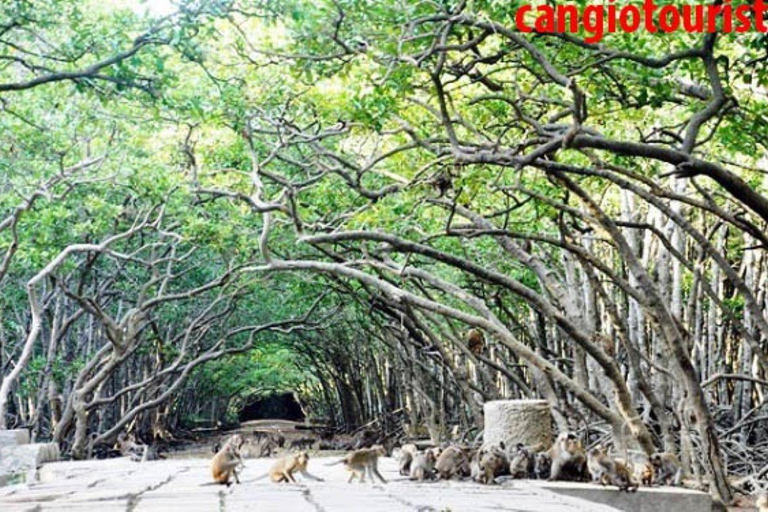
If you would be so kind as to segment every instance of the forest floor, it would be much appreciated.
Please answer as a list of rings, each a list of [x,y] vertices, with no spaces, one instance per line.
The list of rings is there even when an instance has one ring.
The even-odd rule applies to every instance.
[[[342,466],[325,466],[339,458],[319,457],[309,461],[309,470],[325,482],[304,481],[297,484],[273,484],[266,479],[254,482],[256,478],[264,474],[272,463],[272,459],[249,459],[241,474],[241,484],[228,487],[204,484],[210,481],[210,458],[186,458],[137,463],[126,458],[45,464],[39,473],[40,481],[32,484],[0,488],[0,511],[5,512],[30,511],[102,511],[151,512],[173,511],[196,512],[255,510],[262,512],[326,512],[360,510],[365,512],[428,511],[449,511],[584,512],[616,512],[611,508],[555,494],[521,481],[502,486],[483,486],[469,482],[453,482],[418,483],[408,481],[399,475],[395,461],[389,458],[381,460],[380,468],[388,484],[346,484],[346,472]]]

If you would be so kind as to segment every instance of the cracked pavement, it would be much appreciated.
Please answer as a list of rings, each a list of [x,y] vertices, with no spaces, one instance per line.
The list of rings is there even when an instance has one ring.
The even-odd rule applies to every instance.
[[[210,481],[210,459],[174,459],[140,463],[119,459],[53,463],[45,465],[40,471],[40,482],[0,488],[0,509],[4,512],[39,511],[110,511],[143,512],[147,511],[224,512],[247,510],[290,512],[327,512],[357,510],[368,512],[423,511],[447,511],[584,512],[611,512],[617,509],[555,494],[520,480],[496,486],[483,486],[469,482],[411,482],[397,474],[397,464],[391,459],[383,459],[379,467],[389,484],[346,484],[347,473],[342,466],[324,466],[339,457],[322,457],[310,459],[309,472],[322,478],[324,482],[304,481],[297,484],[273,484],[267,479],[253,481],[265,474],[272,463],[272,459],[248,459],[240,477],[242,484],[229,486],[207,485]]]

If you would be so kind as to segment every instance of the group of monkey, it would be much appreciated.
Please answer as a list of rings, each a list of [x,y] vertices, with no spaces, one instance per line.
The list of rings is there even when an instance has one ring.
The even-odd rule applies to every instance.
[[[495,483],[498,477],[527,478],[556,480],[591,481],[605,485],[617,486],[620,490],[636,491],[641,483],[645,485],[680,485],[682,477],[682,468],[676,456],[670,453],[656,453],[647,459],[634,464],[611,457],[603,446],[597,446],[587,451],[574,433],[566,432],[560,434],[550,449],[537,452],[520,444],[510,450],[502,443],[474,449],[468,446],[454,445],[443,448],[431,448],[421,451],[413,444],[405,445],[400,449],[399,458],[400,474],[419,481],[436,478],[441,479],[468,477],[477,482],[487,484]]]
[[[468,478],[484,484],[495,483],[499,477],[586,481],[615,486],[624,491],[636,491],[639,485],[680,485],[682,477],[682,468],[676,456],[670,453],[657,453],[635,464],[611,457],[603,446],[597,446],[587,451],[574,432],[562,432],[549,449],[537,452],[520,444],[510,450],[502,443],[484,446],[478,449],[462,445],[451,445],[444,448],[437,447],[420,450],[412,443],[396,449],[400,474],[416,481],[439,479]],[[238,470],[244,465],[241,450],[246,441],[242,435],[234,434],[218,451],[211,462],[214,483],[230,485],[232,479],[239,484]],[[381,444],[352,451],[340,460],[327,465],[343,464],[349,472],[349,483],[355,478],[364,483],[367,472],[373,482],[375,477],[386,483],[378,468],[378,459],[388,454]],[[274,483],[295,482],[294,474],[298,473],[307,479],[323,481],[307,471],[309,455],[303,450],[277,459],[268,472],[253,481],[269,477]]]
[[[232,479],[239,484],[238,470],[245,465],[240,452],[246,442],[245,438],[238,433],[229,438],[214,456],[212,460],[212,475],[215,483],[222,484],[229,486]],[[355,450],[342,459],[329,465],[343,464],[350,473],[349,482],[358,477],[360,482],[364,482],[366,471],[370,476],[371,480],[375,476],[384,483],[387,482],[378,470],[378,459],[387,455],[386,449],[379,444],[372,447]],[[294,474],[298,473],[309,480],[324,481],[306,471],[310,455],[304,450],[296,452],[276,459],[267,473],[252,480],[256,481],[269,477],[271,481],[276,483],[287,482],[296,482]]]

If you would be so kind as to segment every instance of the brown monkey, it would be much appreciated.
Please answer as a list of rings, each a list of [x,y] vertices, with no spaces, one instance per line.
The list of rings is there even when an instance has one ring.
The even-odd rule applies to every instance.
[[[477,356],[483,353],[485,349],[485,342],[483,333],[477,329],[470,329],[466,335],[466,340],[468,349],[476,356]]]
[[[646,462],[639,462],[635,463],[634,468],[635,476],[636,480],[640,481],[642,485],[647,486],[652,486],[654,478],[654,472],[653,465],[648,461]]]
[[[509,469],[510,475],[514,478],[533,478],[535,475],[535,458],[534,454],[520,443],[518,443],[515,451],[510,457]]]
[[[474,479],[480,483],[491,484],[495,482],[495,477],[508,472],[509,470],[509,462],[503,449],[495,446],[480,449],[475,457],[474,472]]]
[[[235,481],[240,484],[236,469],[243,464],[243,461],[240,455],[240,450],[244,442],[243,437],[239,434],[234,434],[228,440],[216,454],[212,460],[212,475],[215,483],[230,485],[230,477],[234,477]]]
[[[631,492],[637,491],[638,485],[633,479],[628,466],[622,462],[611,458],[603,447],[598,446],[589,451],[587,462],[588,468],[594,482],[598,482],[602,485],[614,485],[625,491]]]
[[[417,453],[413,457],[409,475],[410,480],[422,481],[426,479],[432,479],[434,476],[434,467],[436,462],[436,458],[433,451],[427,449],[426,451]]]
[[[267,475],[270,477],[271,481],[276,483],[287,482],[296,483],[293,473],[299,472],[303,477],[317,481],[323,481],[322,479],[310,474],[307,470],[309,456],[306,451],[301,451],[294,454],[289,455],[276,460],[270,469]]]
[[[633,477],[632,471],[628,465],[622,461],[615,461],[614,473],[609,476],[612,484],[617,486],[621,490],[628,492],[636,492],[639,486],[638,482]]]
[[[551,461],[551,467],[549,480],[583,480],[587,477],[586,464],[586,455],[582,444],[575,434],[571,432],[562,432],[558,436],[554,445],[549,449],[548,454]]]
[[[682,467],[677,456],[672,453],[664,452],[659,452],[654,454],[650,457],[650,461],[653,467],[656,477],[655,483],[665,485],[670,485],[675,486],[680,485],[682,478]]]
[[[758,496],[755,504],[758,509],[758,512],[768,512],[768,492],[762,491]]]
[[[356,476],[360,483],[364,483],[366,470],[368,473],[373,483],[374,475],[383,483],[387,483],[378,470],[378,458],[386,455],[386,449],[380,445],[375,445],[370,448],[365,448],[359,449],[349,454],[344,458],[339,461],[326,465],[330,466],[343,463],[348,471],[350,471],[350,476],[347,482],[351,482]]]
[[[438,474],[441,479],[450,479],[456,476],[463,476],[471,473],[470,464],[470,451],[468,448],[456,446],[450,446],[442,450],[436,461],[435,468]]]

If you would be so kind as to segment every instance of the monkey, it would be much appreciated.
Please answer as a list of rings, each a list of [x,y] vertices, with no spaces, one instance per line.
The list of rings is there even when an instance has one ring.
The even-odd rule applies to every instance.
[[[305,478],[317,481],[322,481],[324,480],[311,474],[307,470],[309,456],[306,451],[302,451],[289,455],[276,460],[273,464],[268,473],[256,479],[259,480],[269,475],[272,482],[276,483],[287,482],[296,483],[293,473],[299,472]]]
[[[653,467],[656,476],[655,483],[665,485],[670,485],[675,486],[680,485],[682,478],[682,467],[676,455],[666,452],[657,452],[650,457],[650,461]]]
[[[516,450],[510,458],[509,469],[510,475],[514,478],[533,478],[535,475],[535,458],[534,454],[523,446],[522,443],[517,443]]]
[[[240,483],[236,469],[244,463],[240,455],[240,450],[244,442],[243,437],[239,434],[235,434],[227,440],[227,441],[212,459],[212,475],[215,483],[223,484],[228,486],[231,485],[230,481],[230,477],[234,477],[236,483]]]
[[[414,444],[407,444],[402,446],[400,450],[400,454],[398,459],[399,463],[399,471],[401,475],[405,476],[409,476],[411,472],[411,465],[415,455],[419,452],[417,448]]]
[[[343,463],[350,474],[348,481],[349,484],[356,476],[360,483],[364,483],[366,470],[368,472],[372,482],[375,482],[374,475],[383,483],[388,483],[378,470],[378,458],[386,455],[386,449],[381,445],[375,445],[370,448],[365,448],[359,449],[349,454],[341,460],[327,465],[330,466]]]
[[[441,452],[436,461],[435,468],[438,474],[441,479],[450,479],[456,476],[464,476],[471,473],[470,462],[469,449],[457,446],[449,446]]]
[[[551,459],[547,451],[535,453],[534,460],[534,477],[541,480],[549,478],[551,471]]]
[[[306,450],[311,448],[314,444],[316,440],[311,437],[303,437],[298,439],[292,440],[289,444],[289,449],[299,449]]]
[[[130,456],[130,459],[135,462],[142,462],[158,460],[160,457],[156,448],[145,444],[136,442],[134,436],[124,432],[119,435],[115,444],[115,448],[119,450],[122,456]]]
[[[637,492],[639,485],[637,481],[633,478],[633,474],[629,466],[622,461],[618,460],[613,463],[615,463],[613,473],[608,475],[611,484],[616,485],[620,491],[633,492]]]
[[[562,432],[558,436],[554,445],[549,449],[548,454],[551,461],[550,481],[559,480],[584,480],[586,475],[586,455],[582,444],[575,434],[571,432]]]
[[[602,483],[604,473],[609,470],[609,461],[606,461],[607,457],[603,448],[601,445],[597,445],[588,452],[587,463],[587,467],[593,483]]]
[[[427,451],[416,453],[418,454],[412,456],[412,462],[409,475],[410,480],[422,481],[426,479],[432,479],[434,475],[434,467],[436,462],[436,458],[434,452],[430,450],[425,450]]]
[[[439,197],[444,197],[447,192],[453,189],[453,180],[454,178],[450,172],[445,170],[439,172],[428,181],[439,193]]]
[[[282,431],[279,431],[270,435],[270,438],[273,443],[279,448],[283,448],[285,444],[286,440],[285,436],[282,433]]]
[[[499,447],[493,446],[488,448],[484,448],[478,451],[474,459],[474,472],[473,479],[481,483],[488,484],[495,483],[495,477],[505,473],[509,471],[509,463],[505,452]]]
[[[605,485],[616,485],[621,490],[629,492],[637,492],[638,485],[633,479],[628,466],[624,463],[611,458],[603,447],[599,445],[588,452],[587,465],[593,481]]]
[[[240,451],[241,458],[246,459],[255,458],[261,455],[261,446],[253,437],[249,437],[244,440],[243,446],[242,444]]]
[[[758,509],[758,512],[768,512],[768,492],[762,491],[758,496],[756,500],[755,504]]]
[[[485,342],[483,333],[477,329],[470,329],[466,335],[466,339],[467,347],[475,356],[479,356],[484,352],[485,348]]]
[[[437,446],[429,448],[426,450],[429,451],[435,456],[435,460],[436,459],[439,457],[443,450],[441,447]]]
[[[634,466],[635,479],[640,481],[642,485],[650,487],[653,483],[654,477],[654,472],[653,465],[648,461],[643,462],[636,462]]]
[[[133,435],[128,434],[125,432],[121,432],[118,436],[114,446],[114,448],[118,450],[122,456],[130,456],[131,460],[138,461],[140,457],[139,453],[142,452],[141,446],[136,443]]]

